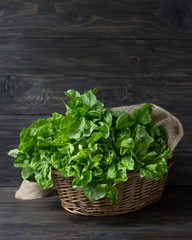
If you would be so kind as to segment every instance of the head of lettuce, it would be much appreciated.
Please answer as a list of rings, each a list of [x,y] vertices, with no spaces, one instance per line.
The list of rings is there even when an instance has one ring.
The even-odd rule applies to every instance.
[[[132,115],[122,110],[117,111],[113,111],[109,108],[104,110],[104,104],[96,98],[97,89],[85,91],[82,95],[77,91],[73,90],[69,90],[65,93],[70,99],[69,103],[64,102],[67,110],[65,116],[54,112],[51,118],[45,119],[40,119],[31,124],[28,128],[23,128],[20,134],[20,143],[18,149],[11,150],[8,154],[16,159],[13,166],[22,168],[22,178],[31,181],[38,182],[44,190],[53,186],[52,173],[52,168],[58,170],[64,179],[68,177],[74,177],[72,184],[73,188],[82,188],[88,199],[92,201],[97,200],[106,196],[111,198],[111,206],[117,202],[118,191],[116,184],[121,181],[127,181],[127,171],[135,170],[139,170],[140,176],[149,179],[157,180],[163,177],[167,172],[167,166],[166,159],[171,157],[171,151],[167,146],[167,131],[161,126],[157,126],[151,117],[152,113],[152,105],[146,104],[139,109],[135,110]]]

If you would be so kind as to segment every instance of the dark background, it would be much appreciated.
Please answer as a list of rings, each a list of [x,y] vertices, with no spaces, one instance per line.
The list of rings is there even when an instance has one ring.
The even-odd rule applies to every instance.
[[[159,239],[165,236],[169,239],[177,238],[188,239],[192,238],[189,226],[191,226],[191,206],[189,198],[192,202],[191,191],[192,179],[191,175],[192,167],[192,40],[192,0],[172,0],[168,1],[144,0],[62,0],[0,0],[0,7],[0,150],[0,187],[2,199],[0,205],[4,214],[1,222],[8,233],[11,225],[13,229],[9,237],[18,236],[18,239],[23,239],[29,233],[38,239],[43,239],[31,233],[47,231],[46,225],[38,230],[32,228],[37,219],[29,223],[24,214],[18,221],[23,224],[21,219],[25,219],[27,233],[20,233],[16,230],[18,226],[13,224],[10,206],[14,212],[20,206],[19,210],[30,208],[34,210],[38,206],[45,204],[44,215],[51,203],[53,213],[62,211],[56,199],[52,199],[21,203],[15,200],[9,203],[8,199],[14,199],[14,192],[21,182],[20,169],[13,169],[13,159],[6,155],[9,150],[18,146],[19,142],[19,134],[22,128],[26,127],[39,118],[48,118],[52,112],[65,113],[65,108],[61,100],[64,96],[63,92],[71,88],[82,92],[95,87],[99,89],[97,96],[107,106],[113,107],[123,105],[128,105],[146,102],[154,103],[164,108],[180,119],[186,133],[174,152],[175,163],[170,173],[164,198],[157,208],[152,207],[130,215],[134,222],[138,222],[138,217],[145,215],[152,216],[142,221],[140,229],[135,228],[133,235],[136,239],[137,234],[151,230],[150,234],[146,235],[146,239],[154,239],[154,232],[158,232]],[[98,229],[92,236],[87,229],[87,235],[82,235],[78,232],[84,232],[87,227],[92,230],[93,226],[84,224],[85,228],[79,228],[76,235],[66,235],[66,239],[89,239],[106,239],[113,235],[115,239],[128,239],[128,232],[138,226],[128,224],[124,215],[118,218],[121,223],[113,233],[115,218],[110,218],[111,224],[105,227],[97,220],[93,220]],[[63,211],[59,218],[72,225],[74,230],[82,220],[79,216],[74,216],[76,222],[70,222],[71,215]],[[164,220],[155,226],[144,224],[158,220],[151,214],[155,211],[162,212],[168,212],[168,216],[164,216]],[[52,239],[58,239],[60,235],[50,235]],[[53,208],[55,200],[58,208]],[[184,222],[174,222],[177,219]],[[175,206],[170,213],[171,206]],[[166,233],[161,234],[164,228]],[[8,201],[8,206],[3,204]],[[178,207],[182,209],[179,213]],[[173,199],[170,203],[168,199]],[[166,219],[171,219],[171,223]]]

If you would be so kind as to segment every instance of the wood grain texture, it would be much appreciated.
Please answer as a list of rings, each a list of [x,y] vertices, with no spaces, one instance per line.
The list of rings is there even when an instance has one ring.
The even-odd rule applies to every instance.
[[[179,0],[160,1],[148,0],[137,0],[133,1],[117,0],[101,0],[93,1],[83,0],[64,1],[58,0],[54,1],[48,0],[40,0],[42,1],[32,0],[25,1],[17,0],[1,0],[0,5],[0,37],[25,37],[68,38],[126,38],[131,39],[135,38],[154,39],[192,39],[192,2],[188,0],[183,1]]]
[[[191,206],[192,196],[191,186],[186,187],[182,186],[166,186],[163,196],[160,202],[147,207],[139,211],[124,215],[109,217],[87,217],[70,214],[61,208],[58,196],[53,196],[42,199],[31,201],[19,201],[13,198],[16,188],[1,188],[0,209],[1,214],[0,223],[0,238],[8,240],[17,239],[64,239],[90,239],[94,240],[98,239],[107,240],[109,239],[114,240],[118,239],[123,240],[141,240],[145,239],[152,240],[172,239],[176,240],[185,239],[192,239],[192,234],[191,230],[192,226],[192,210]]]
[[[61,100],[61,99],[68,100],[64,94],[64,91],[71,89],[76,89],[82,93],[88,89],[98,88],[99,92],[97,94],[98,99],[104,102],[105,106],[112,107],[125,105],[129,105],[147,102],[153,103],[161,106],[174,114],[180,115],[183,114],[192,114],[192,78],[164,78],[166,77],[158,78],[154,77],[144,78],[118,77],[65,77],[61,75],[54,74],[54,75],[45,74],[41,75],[34,75],[18,74],[16,75],[10,75],[0,76],[0,97],[1,101],[0,110],[0,114],[50,114],[54,111],[62,113],[65,112],[65,108]]]
[[[21,172],[21,168],[15,168],[13,165],[15,159],[8,156],[6,151],[5,153],[0,153],[0,162],[1,166],[0,171],[0,187],[10,187],[15,186],[19,187],[22,181]]]
[[[191,56],[192,42],[192,0],[136,0],[132,1],[118,0],[99,0],[93,1],[79,0],[0,0],[0,239],[12,240],[41,239],[54,240],[58,239],[121,240],[174,240],[192,240],[192,188],[192,164],[191,160],[192,154],[191,144],[192,140],[192,60]],[[48,118],[52,112],[64,113],[65,109],[60,99],[64,97],[63,92],[70,88],[77,89],[81,92],[94,87],[99,89],[98,98],[110,107],[146,102],[152,102],[163,107],[178,117],[184,126],[185,135],[174,152],[175,163],[170,172],[164,194],[161,201],[140,211],[123,216],[97,218],[77,216],[71,214],[63,210],[57,196],[31,201],[19,201],[15,199],[14,195],[22,180],[19,169],[13,167],[13,158],[6,155],[9,150],[18,147],[19,141],[19,133],[23,127],[28,127],[31,123],[39,118]]]
[[[66,77],[88,77],[93,76],[98,77],[111,76],[115,77],[126,76],[130,78],[138,77],[142,78],[147,77],[191,77],[192,72],[191,63],[191,56],[192,40],[144,40],[128,40],[100,39],[96,40],[86,39],[77,40],[73,39],[35,39],[13,38],[0,38],[0,50],[1,54],[0,63],[0,69],[1,75],[30,74],[59,74]]]

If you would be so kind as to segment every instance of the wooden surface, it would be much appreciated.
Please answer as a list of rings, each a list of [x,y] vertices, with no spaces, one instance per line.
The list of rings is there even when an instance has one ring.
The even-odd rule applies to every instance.
[[[23,37],[73,38],[120,38],[169,39],[192,39],[192,33],[191,27],[192,19],[191,20],[192,13],[192,2],[189,0],[182,1],[178,0],[163,0],[159,1],[151,0],[136,0],[132,1],[120,0],[98,0],[94,1],[84,0],[73,0],[69,1],[55,0],[56,1],[48,0],[30,0],[26,1],[16,0],[1,0],[1,7],[0,11],[1,21],[0,31],[4,37]]]
[[[192,239],[191,224],[192,213],[191,209],[192,163],[192,36],[192,0],[136,0],[132,1],[120,0],[98,0],[94,1],[82,0],[0,0],[0,191],[0,239],[133,239]],[[66,113],[60,98],[65,98],[63,92],[71,88],[78,90],[82,92],[95,87],[99,88],[98,98],[110,107],[148,102],[157,104],[166,109],[180,119],[184,127],[185,135],[175,150],[174,155],[175,163],[168,178],[167,187],[163,200],[159,203],[143,210],[129,215],[110,218],[85,218],[72,215],[61,209],[57,196],[30,202],[21,202],[14,199],[14,192],[21,182],[20,169],[13,168],[13,159],[6,155],[9,150],[18,146],[19,142],[19,133],[23,127],[26,127],[39,118],[48,118],[52,112]]]
[[[2,68],[1,74],[8,77],[16,73],[23,74],[60,74],[64,77],[79,77],[84,76],[89,77],[93,76],[104,77],[115,77],[118,81],[118,77],[125,77],[134,78],[139,77],[143,78],[158,77],[191,77],[192,73],[191,62],[191,55],[192,41],[187,39],[183,40],[141,40],[119,39],[67,39],[21,38],[0,38],[0,49],[1,55],[5,57],[0,59],[0,65]]]
[[[165,190],[163,197],[161,201],[145,208],[139,211],[130,213],[130,214],[111,217],[89,217],[74,215],[63,210],[57,196],[48,197],[46,200],[42,199],[30,201],[20,201],[13,198],[16,188],[12,187],[4,188],[0,189],[3,196],[0,201],[0,209],[1,213],[0,224],[0,239],[4,239],[9,240],[18,239],[22,240],[27,239],[47,239],[51,240],[56,239],[83,239],[97,239],[106,240],[110,239],[131,240],[135,239],[160,240],[164,239],[169,240],[188,240],[192,239],[192,220],[192,208],[191,204],[192,200],[192,187],[184,187],[168,186]]]

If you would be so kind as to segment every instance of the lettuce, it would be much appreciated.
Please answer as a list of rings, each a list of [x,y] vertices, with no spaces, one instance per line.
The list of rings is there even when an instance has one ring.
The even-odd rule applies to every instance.
[[[139,170],[140,176],[149,179],[153,179],[157,180],[163,177],[167,172],[167,166],[166,159],[172,156],[171,151],[167,146],[167,131],[161,126],[157,126],[151,118],[152,110],[152,105],[146,104],[142,107],[134,111],[132,115],[122,111],[113,111],[109,108],[104,110],[104,104],[96,98],[97,89],[86,91],[82,95],[77,91],[73,90],[69,90],[65,93],[71,100],[67,103],[63,101],[66,107],[67,111],[65,115],[53,113],[51,118],[45,119],[40,119],[33,123],[27,128],[23,128],[20,134],[20,143],[18,149],[11,150],[8,154],[16,159],[13,166],[23,168],[21,173],[23,178],[32,181],[37,181],[44,190],[53,186],[53,182],[51,173],[53,167],[61,173],[63,178],[74,177],[72,184],[73,188],[82,188],[88,199],[92,201],[105,197],[111,197],[111,206],[116,203],[118,195],[117,183],[123,181],[127,181],[127,171]]]

